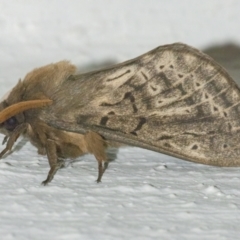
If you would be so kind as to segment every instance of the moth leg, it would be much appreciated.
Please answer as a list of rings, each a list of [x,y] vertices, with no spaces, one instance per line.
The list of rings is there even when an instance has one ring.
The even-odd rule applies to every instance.
[[[103,172],[103,174],[108,167],[110,162],[115,160],[117,155],[117,149],[108,149],[107,154],[107,159],[104,163],[104,167]]]
[[[22,124],[17,126],[13,131],[10,136],[6,138],[6,137],[4,138],[3,143],[5,143],[7,141],[6,147],[4,148],[0,154],[0,158],[2,158],[6,152],[11,151],[11,150],[15,142],[22,133],[27,129],[28,125],[28,123],[24,123]]]
[[[109,163],[108,161],[107,161],[105,162],[104,163],[103,174],[108,167]]]
[[[98,134],[94,132],[89,132],[84,135],[87,145],[88,151],[93,154],[98,162],[98,177],[96,181],[99,183],[100,182],[103,175],[108,166],[108,164],[105,150],[106,150],[107,145],[104,139]],[[103,165],[104,163],[104,167]]]
[[[101,182],[101,179],[105,171],[108,167],[109,163],[107,160],[108,159],[98,158],[95,156],[96,160],[97,158],[98,164],[98,177],[96,181],[97,183]]]
[[[8,141],[9,136],[5,136],[2,142],[2,146],[3,145]]]
[[[59,159],[58,160],[57,152],[57,148],[55,142],[52,140],[48,139],[47,141],[46,148],[47,155],[50,167],[50,169],[47,178],[42,183],[42,185],[46,185],[50,182],[51,182],[54,176],[58,170],[60,168],[64,166],[64,161]]]

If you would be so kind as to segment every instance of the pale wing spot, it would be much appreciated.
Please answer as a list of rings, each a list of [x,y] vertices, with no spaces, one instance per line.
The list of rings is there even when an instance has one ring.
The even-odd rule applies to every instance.
[[[150,62],[152,61],[150,60],[154,60],[152,59],[156,57],[156,55],[154,54],[148,53],[150,54],[147,54],[141,57],[141,61],[142,65],[145,65],[149,63]]]
[[[184,54],[177,52],[178,53],[173,52],[172,54],[172,58],[174,62],[173,64],[177,72],[181,72],[181,74],[188,74],[191,72],[192,72],[200,66],[201,66],[202,62],[200,61],[199,61],[198,57],[195,56],[191,54]]]
[[[216,67],[210,64],[209,63],[206,67],[206,69],[210,72],[216,72]]]
[[[166,67],[168,68],[171,65],[173,65],[172,60],[173,60],[172,55],[172,53],[168,51],[164,51],[161,55],[158,60],[159,64],[156,64],[155,69],[155,70],[159,71],[158,72],[162,70]]]
[[[240,101],[239,89],[238,91],[238,89],[234,89],[232,93],[232,96],[235,101]]]
[[[185,54],[184,57],[185,55],[184,59],[186,63],[186,64],[191,65],[197,65],[197,64],[199,61],[199,59],[195,56],[191,54]]]
[[[199,149],[199,151],[193,150],[191,150],[191,156],[192,156],[199,159],[206,159],[206,157],[203,151],[202,153]]]

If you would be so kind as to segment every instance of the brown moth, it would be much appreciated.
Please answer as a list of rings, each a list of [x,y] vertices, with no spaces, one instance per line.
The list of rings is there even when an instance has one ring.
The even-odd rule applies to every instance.
[[[161,46],[132,60],[98,71],[81,74],[76,74],[76,68],[67,61],[63,61],[38,68],[27,74],[23,81],[20,80],[1,104],[0,114],[1,132],[5,134],[4,142],[7,147],[1,152],[0,157],[12,149],[14,143],[21,134],[27,136],[32,144],[37,147],[39,154],[47,154],[50,170],[47,179],[43,181],[44,185],[51,181],[54,175],[63,164],[63,158],[75,158],[87,153],[94,154],[98,162],[98,175],[97,182],[101,181],[101,177],[108,165],[108,161],[105,151],[107,147],[125,145],[137,146],[198,163],[220,166],[240,166],[240,147],[238,143],[240,136],[240,89],[225,70],[210,57],[196,49],[181,43],[167,45]]]

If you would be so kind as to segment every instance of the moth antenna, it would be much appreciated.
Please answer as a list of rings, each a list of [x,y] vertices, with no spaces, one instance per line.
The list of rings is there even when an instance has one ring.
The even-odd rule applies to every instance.
[[[20,102],[15,104],[11,105],[0,112],[0,123],[2,123],[8,119],[22,112],[30,109],[43,107],[48,105],[52,103],[52,100],[48,99],[42,99],[38,100],[32,100]]]

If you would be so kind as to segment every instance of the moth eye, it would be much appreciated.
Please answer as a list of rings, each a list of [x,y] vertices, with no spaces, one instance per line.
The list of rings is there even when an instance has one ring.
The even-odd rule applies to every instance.
[[[18,122],[16,118],[14,117],[12,117],[8,119],[4,122],[4,126],[7,130],[12,131],[15,129],[18,124]]]

